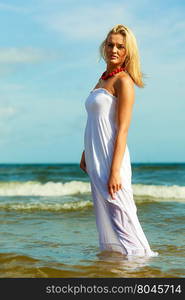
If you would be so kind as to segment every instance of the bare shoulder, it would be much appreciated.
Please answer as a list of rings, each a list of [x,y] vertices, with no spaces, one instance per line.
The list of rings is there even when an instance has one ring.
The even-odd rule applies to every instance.
[[[101,85],[101,79],[99,79],[95,87],[93,88],[95,89],[100,87]]]
[[[121,73],[119,77],[118,76],[115,82],[114,81],[114,86],[116,94],[118,94],[121,90],[128,89],[128,88],[132,90],[134,89],[134,83],[132,79],[128,73],[124,72],[122,73]]]

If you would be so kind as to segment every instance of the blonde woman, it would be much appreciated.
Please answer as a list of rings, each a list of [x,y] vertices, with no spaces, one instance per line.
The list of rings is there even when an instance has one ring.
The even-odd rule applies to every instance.
[[[129,152],[127,144],[127,136],[131,120],[132,111],[134,102],[134,85],[140,87],[144,86],[142,76],[136,39],[131,30],[127,27],[119,24],[113,27],[108,33],[105,39],[100,46],[100,52],[106,63],[106,70],[101,76],[98,82],[87,98],[85,104],[88,117],[84,137],[84,150],[81,157],[80,168],[87,173],[90,179],[91,189],[96,217],[96,221],[99,237],[100,250],[105,251],[118,252],[126,256],[155,256],[159,253],[152,251],[140,224],[137,215],[137,209],[133,197],[131,182],[132,175]]]

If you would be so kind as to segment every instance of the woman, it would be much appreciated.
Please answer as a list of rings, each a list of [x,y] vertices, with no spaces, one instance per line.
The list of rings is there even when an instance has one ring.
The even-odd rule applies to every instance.
[[[156,256],[158,253],[152,251],[139,222],[137,215],[137,209],[133,197],[133,193],[131,183],[131,167],[128,147],[126,142],[134,101],[134,86],[143,87],[142,74],[140,70],[139,56],[135,37],[128,27],[121,25],[116,25],[110,31],[100,47],[100,52],[107,65],[106,70],[102,75],[97,84],[86,100],[85,105],[88,115],[84,138],[84,143],[85,149],[82,154],[80,168],[88,174],[90,178],[91,189],[95,210],[97,227],[99,234],[100,249],[103,250],[119,252],[126,256],[130,255],[143,256]]]

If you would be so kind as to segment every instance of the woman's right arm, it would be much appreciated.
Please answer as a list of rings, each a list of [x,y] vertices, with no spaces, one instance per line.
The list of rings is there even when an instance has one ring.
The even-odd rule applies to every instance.
[[[86,173],[87,173],[86,167],[85,156],[85,149],[82,153],[80,164],[80,168]]]

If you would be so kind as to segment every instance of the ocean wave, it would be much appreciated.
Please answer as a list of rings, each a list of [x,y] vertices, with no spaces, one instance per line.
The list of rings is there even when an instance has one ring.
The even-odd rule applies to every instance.
[[[93,205],[92,201],[72,201],[74,202],[56,203],[44,203],[40,202],[32,203],[17,203],[0,203],[0,210],[13,211],[22,211],[26,212],[38,211],[42,211],[61,212],[65,212],[76,211],[85,210],[91,208]]]
[[[82,194],[91,192],[90,191],[90,183],[86,182],[78,181],[72,181],[64,183],[60,182],[52,182],[42,183],[34,181],[29,181],[25,182],[6,182],[0,183],[0,196],[61,196],[74,195],[80,193]]]
[[[162,200],[169,199],[185,200],[185,186],[180,186],[174,185],[170,186],[158,185],[146,185],[138,184],[134,184],[132,185],[133,189],[133,194],[138,198],[145,198]]]
[[[76,181],[72,181],[64,183],[60,182],[51,182],[43,183],[32,181],[26,182],[0,182],[0,196],[44,196],[48,197],[52,196],[53,197],[80,194],[90,193],[90,183],[88,182]],[[171,185],[173,186],[157,185],[132,184],[133,193],[134,197],[138,198],[142,198],[159,199],[157,200],[164,199],[174,199],[185,200],[185,186],[183,186]]]

